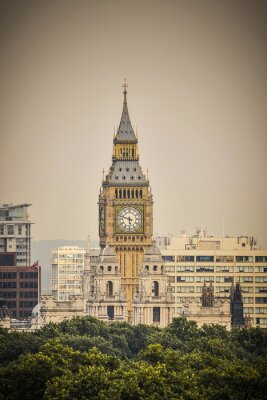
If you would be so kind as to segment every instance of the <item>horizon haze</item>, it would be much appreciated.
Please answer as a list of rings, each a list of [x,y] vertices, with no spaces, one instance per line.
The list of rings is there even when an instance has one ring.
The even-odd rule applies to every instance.
[[[128,105],[131,121],[138,133],[140,161],[144,174],[149,168],[149,177],[154,199],[154,235],[180,234],[183,229],[193,235],[197,226],[207,227],[208,234],[215,236],[253,236],[267,249],[266,209],[267,187],[267,112],[267,44],[267,2],[258,0],[252,1],[152,1],[53,1],[0,1],[0,49],[1,53],[0,76],[1,91],[0,98],[0,203],[31,203],[29,211],[33,225],[32,233],[35,241],[50,239],[85,240],[89,234],[94,241],[98,238],[98,197],[103,167],[107,173],[111,165],[113,134],[119,124],[123,105],[122,82],[126,77],[128,85]]]

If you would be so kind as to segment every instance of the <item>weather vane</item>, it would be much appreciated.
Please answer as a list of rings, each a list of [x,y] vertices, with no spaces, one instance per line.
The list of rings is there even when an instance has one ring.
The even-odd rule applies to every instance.
[[[124,92],[122,92],[126,95],[127,94],[127,90],[126,90],[128,86],[127,81],[126,83],[126,79],[125,77],[123,83],[122,87],[124,88]]]

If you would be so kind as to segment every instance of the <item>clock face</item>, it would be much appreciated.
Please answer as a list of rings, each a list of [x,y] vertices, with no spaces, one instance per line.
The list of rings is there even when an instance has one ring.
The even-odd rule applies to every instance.
[[[120,209],[118,213],[117,214],[117,222],[118,226],[122,231],[130,233],[135,232],[141,227],[142,223],[142,215],[140,210],[136,208],[132,207],[125,207],[121,209]]]

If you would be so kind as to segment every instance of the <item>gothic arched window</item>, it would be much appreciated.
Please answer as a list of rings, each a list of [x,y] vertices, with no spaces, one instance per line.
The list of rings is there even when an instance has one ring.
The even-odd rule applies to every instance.
[[[158,297],[159,295],[159,283],[156,281],[153,282],[152,292],[153,296]]]
[[[113,283],[112,281],[108,281],[107,283],[106,290],[107,296],[113,296]]]

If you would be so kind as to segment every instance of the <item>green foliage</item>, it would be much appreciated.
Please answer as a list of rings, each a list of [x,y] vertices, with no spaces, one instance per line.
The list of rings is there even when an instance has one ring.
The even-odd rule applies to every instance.
[[[0,328],[0,399],[11,400],[70,400],[100,399],[111,400],[167,400],[171,399],[188,400],[260,400],[267,399],[265,394],[267,381],[267,332],[258,328],[244,329],[235,329],[229,332],[219,325],[206,325],[198,329],[196,323],[182,318],[176,319],[165,329],[142,325],[132,326],[126,323],[117,323],[107,324],[91,317],[79,317],[57,324],[49,324],[38,331],[29,333],[9,332]]]

